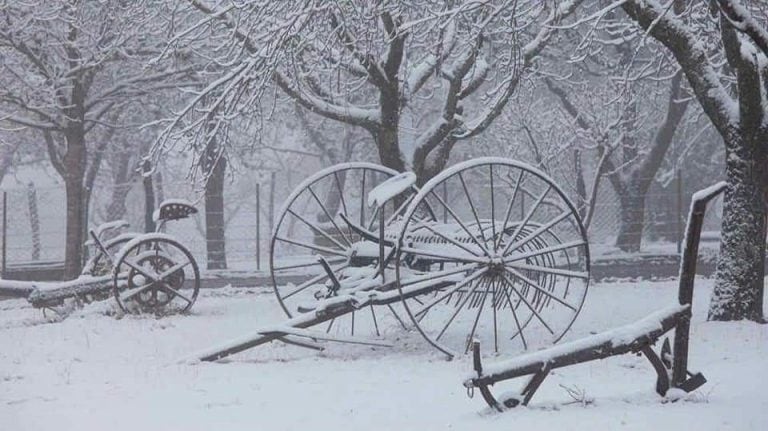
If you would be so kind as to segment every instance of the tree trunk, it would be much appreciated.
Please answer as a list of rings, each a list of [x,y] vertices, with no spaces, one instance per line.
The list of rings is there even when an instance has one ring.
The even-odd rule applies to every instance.
[[[117,156],[113,178],[114,179],[110,201],[106,209],[106,221],[112,221],[122,219],[125,215],[127,211],[126,204],[126,200],[131,188],[131,174],[129,168],[131,156],[129,152],[123,152]]]
[[[85,228],[85,218],[86,192],[84,184],[86,157],[85,139],[82,126],[78,124],[66,133],[67,145],[67,152],[63,159],[63,165],[65,172],[64,178],[66,195],[66,229],[64,275],[65,279],[74,279],[80,274],[83,256],[83,235]]]
[[[619,194],[620,212],[619,228],[615,246],[624,252],[638,252],[641,246],[645,217],[645,197],[647,193],[647,187],[635,185],[629,185]]]
[[[209,159],[206,163],[213,163],[206,182],[205,193],[206,233],[207,259],[207,269],[226,269],[225,229],[224,208],[224,188],[226,164],[226,159],[223,155],[219,158],[215,149],[210,148],[205,157]]]
[[[768,164],[768,152],[764,146],[766,132],[755,136],[738,136],[734,145],[726,145],[726,175],[728,183],[724,198],[720,251],[717,265],[715,286],[710,305],[709,320],[746,320],[763,321],[763,304],[765,264],[766,214],[766,192],[768,192],[768,173],[765,168]]]
[[[143,173],[142,178],[142,184],[144,192],[144,203],[145,207],[144,218],[145,232],[154,232],[156,229],[156,223],[154,219],[155,204],[156,200],[152,175],[150,172],[152,169],[151,162],[147,160],[143,160],[141,168]]]

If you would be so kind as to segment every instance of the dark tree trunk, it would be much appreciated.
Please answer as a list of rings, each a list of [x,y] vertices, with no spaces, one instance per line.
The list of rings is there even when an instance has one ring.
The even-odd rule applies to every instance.
[[[114,169],[116,169],[113,176],[113,185],[110,202],[106,209],[106,217],[107,221],[119,220],[124,217],[127,211],[126,204],[127,196],[131,188],[131,177],[129,167],[131,156],[129,153],[125,152],[118,155]]]
[[[399,95],[396,88],[393,89],[389,88],[381,91],[380,98],[380,106],[382,118],[381,126],[377,130],[373,132],[373,137],[378,149],[381,164],[399,172],[405,171],[405,163],[399,147],[399,138],[398,134],[399,130],[400,106]]]
[[[621,250],[625,252],[635,252],[640,251],[645,218],[645,197],[647,193],[647,187],[639,187],[632,185],[627,187],[619,194],[620,210],[619,214],[620,218],[619,229],[615,245]]]
[[[65,189],[66,193],[66,227],[64,275],[66,279],[76,278],[80,273],[83,257],[83,236],[85,229],[86,203],[87,193],[84,187],[86,156],[85,139],[83,127],[81,123],[72,126],[66,133],[67,151],[63,159]]]
[[[145,208],[145,218],[144,222],[145,226],[145,232],[154,232],[156,229],[156,224],[154,218],[155,204],[156,200],[152,174],[150,173],[152,169],[151,164],[148,160],[144,160],[141,167],[143,173],[142,180],[142,184],[144,192]]]
[[[764,146],[768,133],[761,133],[750,136],[740,136],[735,139],[735,145],[726,143],[726,175],[728,183],[724,198],[720,251],[716,272],[716,280],[709,313],[709,320],[746,320],[763,321],[763,307],[765,263],[766,215],[766,192],[768,192],[768,151]]]
[[[204,158],[205,170],[208,174],[205,190],[206,239],[207,253],[207,269],[226,269],[225,227],[224,208],[224,187],[226,166],[227,162],[224,155],[219,156],[216,144],[210,144]]]

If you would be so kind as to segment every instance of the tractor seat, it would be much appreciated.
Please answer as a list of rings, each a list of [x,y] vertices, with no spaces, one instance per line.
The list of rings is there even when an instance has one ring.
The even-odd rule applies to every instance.
[[[179,199],[170,199],[162,202],[153,215],[154,221],[168,221],[182,219],[186,218],[193,214],[197,214],[197,210],[190,202]]]

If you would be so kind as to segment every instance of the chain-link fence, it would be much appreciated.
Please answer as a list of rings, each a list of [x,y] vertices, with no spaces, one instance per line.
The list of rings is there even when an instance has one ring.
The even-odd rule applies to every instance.
[[[691,195],[706,184],[687,184],[679,175],[665,182],[654,181],[646,195],[644,209],[622,207],[621,201],[607,180],[603,181],[597,194],[593,218],[589,227],[589,237],[593,256],[614,255],[623,253],[617,245],[617,238],[621,232],[641,228],[642,254],[678,254]],[[246,271],[268,270],[270,236],[281,206],[294,187],[307,176],[304,171],[287,169],[226,182],[224,190],[224,226],[227,269]],[[3,268],[61,264],[64,260],[66,217],[66,199],[63,187],[30,187],[3,190]],[[97,185],[91,195],[88,214],[88,226],[92,227],[111,218],[108,214],[117,211],[119,217],[129,222],[133,231],[144,231],[145,196],[141,181],[126,185]],[[157,201],[167,198],[187,198],[200,210],[193,218],[168,223],[166,232],[176,237],[191,250],[203,269],[207,266],[206,243],[205,200],[199,187],[183,181],[168,181],[154,186]],[[721,203],[719,198],[707,213],[703,247],[716,248],[720,223]],[[640,226],[627,225],[627,211],[644,211],[644,216]]]

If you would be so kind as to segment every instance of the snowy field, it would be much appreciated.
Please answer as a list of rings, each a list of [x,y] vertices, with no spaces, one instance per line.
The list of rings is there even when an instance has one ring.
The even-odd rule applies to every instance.
[[[695,298],[690,367],[703,372],[710,382],[680,402],[666,402],[654,394],[655,375],[645,358],[627,355],[555,371],[544,383],[529,406],[501,414],[489,411],[478,394],[470,400],[460,381],[472,369],[468,356],[447,362],[413,334],[403,333],[398,347],[391,349],[335,345],[321,354],[276,343],[232,357],[227,363],[178,364],[177,359],[255,328],[284,318],[270,290],[229,288],[202,291],[192,315],[163,318],[127,316],[119,320],[107,314],[109,303],[91,305],[61,323],[47,323],[41,313],[19,300],[0,301],[0,430],[299,430],[524,430],[615,429],[768,430],[768,326],[746,322],[714,323],[704,321],[711,281],[699,279]],[[583,311],[566,339],[572,339],[635,320],[676,300],[676,281],[597,284],[591,288]],[[571,398],[565,388],[569,388],[581,394]]]

